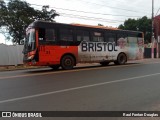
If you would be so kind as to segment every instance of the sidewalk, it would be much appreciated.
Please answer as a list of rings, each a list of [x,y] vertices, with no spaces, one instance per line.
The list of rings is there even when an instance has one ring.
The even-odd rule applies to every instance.
[[[145,58],[147,59],[137,60],[129,61],[126,63],[149,63],[156,62],[160,62],[160,58],[152,58],[154,59],[150,58]]]
[[[23,65],[19,65],[17,66],[0,66],[0,72],[3,71],[9,71],[18,70],[31,69],[41,68],[45,66],[29,66]]]

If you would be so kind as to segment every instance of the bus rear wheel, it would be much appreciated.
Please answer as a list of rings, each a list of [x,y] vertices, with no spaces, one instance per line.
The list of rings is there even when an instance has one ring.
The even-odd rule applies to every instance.
[[[61,61],[61,65],[62,69],[63,69],[67,70],[72,69],[75,64],[75,62],[74,58],[70,55],[66,55],[62,57]]]
[[[126,63],[127,62],[127,58],[125,54],[124,53],[120,53],[117,58],[117,59],[114,63],[117,65],[122,65]]]

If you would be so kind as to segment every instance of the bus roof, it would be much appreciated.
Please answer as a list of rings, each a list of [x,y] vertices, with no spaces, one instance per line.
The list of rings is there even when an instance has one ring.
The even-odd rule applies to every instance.
[[[99,26],[89,25],[83,24],[73,23],[70,25],[79,26],[85,27],[94,28],[107,29],[114,30],[118,30],[118,28],[111,27],[105,26]]]
[[[69,26],[68,25],[80,27],[94,28],[104,29],[111,30],[119,30],[117,28],[105,26],[102,26],[90,25],[83,24],[75,23],[68,24],[64,23],[51,22],[38,20],[36,21],[35,21],[29,25],[30,27],[33,26],[38,26],[40,22],[41,23],[48,24],[54,24],[65,25]]]
[[[120,29],[112,27],[102,26],[98,26],[90,25],[82,24],[74,23],[70,24],[62,23],[52,22],[46,21],[38,20],[36,21],[35,21],[28,26],[31,27],[52,27],[52,25],[59,25],[64,26],[62,25],[66,26],[79,27],[87,28],[91,28],[95,29],[93,28],[97,29],[112,30],[126,32],[139,33],[143,33],[139,31],[125,30]]]

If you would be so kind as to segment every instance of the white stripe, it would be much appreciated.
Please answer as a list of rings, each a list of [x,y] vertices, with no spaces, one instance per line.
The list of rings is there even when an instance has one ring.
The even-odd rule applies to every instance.
[[[79,90],[80,89],[93,87],[98,86],[104,85],[108,84],[121,82],[128,81],[130,80],[143,78],[148,77],[159,75],[160,75],[160,73],[157,73],[153,74],[140,76],[129,78],[117,80],[111,81],[100,83],[88,85],[77,87],[66,89],[55,91],[45,93],[32,95],[23,97],[16,98],[5,100],[0,101],[0,104],[4,103],[17,101],[20,100],[28,99],[32,98],[39,97],[47,95],[49,95],[53,94],[66,92],[75,90]]]

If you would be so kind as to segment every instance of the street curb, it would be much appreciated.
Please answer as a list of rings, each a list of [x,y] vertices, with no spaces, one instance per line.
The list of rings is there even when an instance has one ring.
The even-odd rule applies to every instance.
[[[21,65],[19,66],[0,66],[0,72],[7,71],[22,70],[35,69],[44,68],[48,68],[48,66],[28,66],[24,65],[26,66]],[[131,64],[132,63],[146,63],[149,62],[147,63],[152,62],[160,62],[160,58],[153,58],[155,59],[150,58],[152,59],[148,59],[138,60],[128,61],[127,63]],[[79,63],[75,66],[77,67],[81,67],[94,66],[101,65],[98,63]]]

